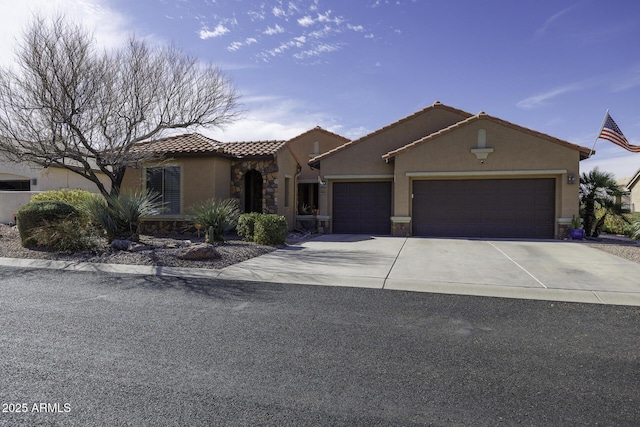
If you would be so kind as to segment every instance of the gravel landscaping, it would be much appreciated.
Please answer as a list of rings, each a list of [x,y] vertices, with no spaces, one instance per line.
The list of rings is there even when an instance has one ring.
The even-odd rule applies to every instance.
[[[216,248],[221,257],[217,259],[203,260],[181,260],[176,256],[184,247],[204,242],[204,237],[192,238],[141,236],[141,245],[131,251],[121,250],[114,250],[105,243],[93,251],[71,254],[57,253],[39,249],[22,247],[17,228],[0,224],[0,257],[57,260],[120,264],[143,265],[220,269],[239,262],[274,251],[278,247],[261,245],[233,238],[223,243],[217,244]]]
[[[620,257],[640,264],[640,246],[637,242],[621,240],[621,241],[610,240],[605,237],[598,242],[593,242],[589,241],[585,244],[589,246]]]

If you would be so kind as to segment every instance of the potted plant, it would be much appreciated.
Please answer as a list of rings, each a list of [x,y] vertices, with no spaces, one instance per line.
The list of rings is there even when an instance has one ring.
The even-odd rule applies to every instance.
[[[582,230],[582,226],[580,217],[576,217],[575,214],[572,219],[571,226],[570,230],[569,231],[571,238],[575,240],[580,239],[584,239],[585,235],[585,232],[583,228]]]

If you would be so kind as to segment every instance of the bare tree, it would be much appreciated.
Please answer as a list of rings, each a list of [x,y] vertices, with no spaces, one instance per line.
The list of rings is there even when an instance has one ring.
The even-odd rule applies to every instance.
[[[17,49],[15,67],[0,68],[0,151],[11,160],[33,162],[45,167],[54,166],[68,169],[92,181],[105,196],[119,192],[126,168],[148,160],[149,154],[132,149],[136,143],[160,136],[163,131],[174,129],[191,129],[203,126],[219,127],[236,119],[239,113],[238,96],[232,84],[220,69],[210,64],[204,64],[174,47],[153,47],[133,36],[124,47],[111,51],[99,49],[93,37],[82,26],[69,22],[63,15],[50,20],[35,16]],[[104,173],[112,183],[110,192],[98,178],[97,170]]]

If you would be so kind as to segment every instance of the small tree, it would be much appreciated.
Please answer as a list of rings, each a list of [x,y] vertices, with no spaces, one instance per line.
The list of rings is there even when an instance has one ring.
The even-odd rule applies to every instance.
[[[613,174],[600,171],[597,167],[588,173],[583,173],[580,179],[580,199],[585,235],[594,237],[598,236],[603,225],[605,217],[609,214],[622,216],[622,204],[617,200],[626,193],[622,186],[617,183]],[[604,208],[602,216],[597,219],[596,212],[596,208]]]
[[[70,22],[62,15],[49,21],[36,16],[26,31],[16,50],[16,66],[0,68],[0,149],[9,160],[33,162],[44,167],[55,166],[70,170],[93,182],[105,197],[119,193],[126,168],[148,160],[153,154],[132,148],[136,143],[160,136],[164,130],[210,126],[219,127],[234,120],[238,116],[237,94],[229,79],[215,66],[202,63],[174,47],[154,47],[134,37],[123,47],[114,51],[99,50],[94,39],[82,26]],[[102,172],[110,182],[110,190],[99,180],[97,171]]]

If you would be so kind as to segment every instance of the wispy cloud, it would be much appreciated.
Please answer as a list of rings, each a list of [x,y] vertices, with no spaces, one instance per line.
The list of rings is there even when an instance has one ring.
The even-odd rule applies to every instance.
[[[253,38],[247,38],[243,41],[235,41],[230,44],[227,48],[228,51],[233,52],[238,50],[246,46],[257,43],[257,39]]]
[[[297,20],[298,24],[303,27],[307,27],[311,26],[315,23],[314,19],[309,16],[305,16]]]
[[[310,49],[305,50],[298,53],[294,54],[294,57],[298,59],[303,59],[320,56],[320,55],[336,51],[341,49],[341,46],[337,44],[330,44],[322,43],[317,45]]]
[[[612,88],[613,92],[622,92],[640,86],[640,64],[632,68],[626,75],[615,81]]]
[[[206,27],[200,30],[199,37],[204,40],[211,38],[216,38],[224,35],[230,32],[230,30],[222,24],[218,24],[212,32]]]
[[[553,15],[546,20],[542,26],[535,31],[535,38],[540,37],[546,33],[549,28],[553,25],[553,23],[573,9],[577,7],[577,5],[573,5],[562,10]]]
[[[519,108],[526,109],[531,109],[539,107],[546,105],[549,100],[567,93],[584,89],[584,85],[581,83],[573,83],[560,87],[556,88],[544,93],[532,96],[520,101],[516,104]]]
[[[239,52],[243,47],[255,43],[259,51],[252,50],[251,54],[257,59],[268,62],[280,57],[289,57],[299,61],[309,58],[316,58],[321,55],[330,54],[347,46],[348,42],[338,35],[348,32],[362,33],[365,40],[371,40],[374,35],[368,35],[364,26],[330,10],[322,8],[320,0],[280,0],[271,3],[259,1],[243,12],[236,10],[232,20],[214,13],[217,25],[212,31],[206,25],[206,19],[203,15],[198,18],[201,24],[200,38],[205,39],[223,36],[232,31],[234,35],[241,34],[246,38],[237,38],[226,47],[229,52]],[[212,6],[218,10],[213,1]],[[252,43],[247,42],[251,37]]]
[[[270,35],[274,35],[282,33],[284,33],[284,28],[277,24],[273,27],[268,26],[266,30],[263,31],[263,34]]]
[[[274,7],[272,10],[273,15],[277,17],[282,17],[286,16],[286,12],[282,8],[278,7]]]

